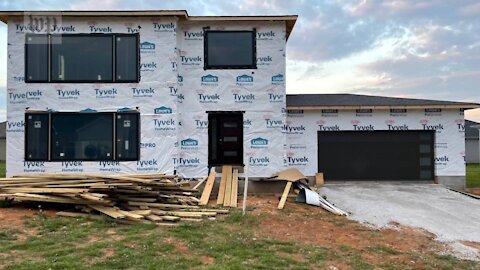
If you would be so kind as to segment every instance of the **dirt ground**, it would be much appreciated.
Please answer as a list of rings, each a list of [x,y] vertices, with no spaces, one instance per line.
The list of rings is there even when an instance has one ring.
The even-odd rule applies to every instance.
[[[448,253],[448,246],[434,240],[435,236],[425,231],[415,228],[403,227],[399,224],[395,224],[395,229],[383,229],[379,230],[350,220],[345,217],[336,216],[319,208],[293,202],[293,198],[289,198],[283,210],[277,210],[278,196],[268,195],[252,196],[248,198],[249,215],[257,218],[259,223],[252,227],[255,237],[291,241],[302,244],[320,246],[335,250],[353,249],[361,252],[362,259],[373,264],[379,264],[387,261],[392,264],[407,265],[412,268],[419,269],[423,268],[422,262],[418,259],[425,255]],[[0,230],[14,229],[24,231],[27,235],[35,235],[36,232],[24,224],[27,217],[40,213],[38,209],[17,206],[12,208],[0,208]],[[333,261],[330,263],[339,269],[351,269],[350,267],[339,262]],[[56,210],[43,210],[42,213],[48,216],[55,215]],[[176,245],[179,250],[183,250],[187,247],[177,241]],[[480,248],[480,243],[469,243],[471,247]],[[300,262],[303,258],[291,258]],[[239,208],[243,204],[240,199]]]
[[[409,265],[415,268],[423,268],[412,254],[449,254],[451,250],[446,244],[435,241],[435,235],[421,229],[403,226],[395,223],[392,229],[378,229],[349,220],[345,217],[336,216],[325,211],[323,209],[293,202],[293,198],[288,199],[285,208],[281,211],[277,210],[278,198],[274,196],[257,196],[248,198],[248,205],[253,208],[252,214],[257,216],[262,217],[260,225],[255,234],[259,237],[265,237],[330,247],[336,249],[346,247],[361,251],[363,259],[374,264],[384,262],[386,253],[394,256],[388,256],[393,264]],[[480,249],[480,243],[468,242],[468,246]],[[349,269],[344,266],[339,269]]]

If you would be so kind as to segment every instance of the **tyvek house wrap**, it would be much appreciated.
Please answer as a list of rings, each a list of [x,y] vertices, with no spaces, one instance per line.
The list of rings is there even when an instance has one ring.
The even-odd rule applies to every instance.
[[[269,176],[283,168],[285,137],[282,131],[286,116],[282,113],[285,107],[285,24],[281,22],[243,23],[208,22],[200,24],[188,22],[180,26],[181,34],[177,36],[179,52],[178,70],[181,82],[178,82],[179,140],[177,166],[179,172],[185,176],[201,176],[207,174],[208,156],[208,115],[205,111],[244,111],[244,163],[249,162],[249,172],[251,176]],[[247,30],[256,29],[257,69],[209,70],[203,70],[203,28],[207,26],[212,30]],[[194,139],[198,144],[182,144],[185,140]],[[262,140],[263,144],[255,144],[256,140]]]
[[[7,175],[62,172],[123,173],[173,173],[175,169],[181,175],[187,177],[200,177],[207,174],[208,156],[208,111],[244,111],[244,163],[249,162],[251,176],[269,176],[283,168],[285,136],[281,129],[285,123],[285,64],[285,22],[235,23],[208,22],[180,25],[175,17],[147,18],[88,18],[78,19],[63,17],[62,28],[57,28],[58,33],[140,33],[141,82],[137,83],[94,84],[90,83],[38,84],[24,82],[24,48],[26,29],[21,21],[8,23],[7,134]],[[27,107],[31,109],[63,111],[81,111],[89,108],[99,112],[138,107],[141,113],[141,153],[139,162],[24,162],[24,112]],[[238,30],[256,29],[257,57],[258,69],[246,70],[203,70],[203,29],[206,25],[213,29]],[[251,142],[257,139],[267,142],[260,145]],[[182,143],[187,141],[196,143]]]
[[[62,18],[63,33],[131,33],[140,32],[141,76],[141,83],[105,83],[101,84],[85,83],[78,84],[74,83],[55,84],[45,83],[24,83],[24,48],[26,31],[22,30],[22,21],[8,23],[7,121],[7,176],[32,173],[55,172],[136,173],[153,173],[160,172],[173,173],[177,126],[177,116],[176,95],[169,86],[177,82],[176,59],[176,41],[177,19],[173,17],[165,18],[84,18],[80,19]],[[141,113],[141,155],[139,161],[125,162],[24,162],[24,113],[26,107],[39,110],[51,109],[57,111],[81,111],[87,109],[99,111],[116,111],[122,108],[139,108]],[[159,107],[171,108],[170,113],[166,114],[164,110],[158,110]]]
[[[285,129],[287,137],[287,144],[286,163],[287,167],[296,167],[306,175],[314,175],[317,171],[317,151],[323,151],[317,148],[317,131],[323,132],[347,130],[425,130],[435,130],[435,176],[465,176],[464,112],[457,109],[429,110],[408,110],[404,112],[391,112],[387,110],[374,110],[370,113],[364,113],[353,110],[319,110],[311,111],[293,110],[288,113]]]

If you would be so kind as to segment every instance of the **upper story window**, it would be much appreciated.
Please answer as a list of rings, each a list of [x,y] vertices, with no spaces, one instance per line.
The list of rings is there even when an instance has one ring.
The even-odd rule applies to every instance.
[[[204,69],[257,69],[256,58],[256,44],[255,31],[221,31],[207,30],[204,34]]]
[[[139,82],[139,38],[138,34],[87,34],[35,35],[31,34],[26,36],[25,57],[25,66],[26,82],[78,83],[133,82]]]

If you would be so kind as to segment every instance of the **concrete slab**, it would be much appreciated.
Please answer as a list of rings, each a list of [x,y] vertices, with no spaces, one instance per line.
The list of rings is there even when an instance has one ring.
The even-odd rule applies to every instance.
[[[326,195],[328,200],[347,212],[351,213],[349,218],[378,227],[387,227],[392,222],[397,222],[403,225],[421,228],[436,235],[438,240],[449,244],[454,254],[459,257],[471,259],[480,259],[480,253],[477,249],[463,245],[458,241],[467,241],[480,242],[480,200],[475,199],[447,189],[441,185],[429,184],[394,184],[372,183],[350,183],[346,184],[329,184],[319,189],[320,195]]]

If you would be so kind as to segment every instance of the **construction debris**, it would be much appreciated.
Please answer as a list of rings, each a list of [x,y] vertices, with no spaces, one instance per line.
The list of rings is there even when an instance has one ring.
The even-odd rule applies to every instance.
[[[300,188],[300,191],[296,199],[296,203],[297,202],[305,203],[310,205],[319,206],[328,211],[337,215],[347,216],[349,214],[348,213],[336,207],[325,199],[320,196],[317,192],[311,190],[308,186],[303,186],[303,184]]]
[[[282,208],[283,210],[287,198],[289,193],[292,186],[292,183],[306,178],[299,170],[294,168],[290,168],[282,171],[279,173],[274,175],[269,179],[282,180],[286,180],[287,182],[277,208],[281,210]]]
[[[74,205],[76,209],[84,212],[58,212],[57,215],[71,217],[99,217],[91,213],[97,212],[125,223],[155,223],[161,225],[174,225],[181,221],[199,221],[205,218],[211,218],[219,214],[229,213],[227,209],[202,209],[198,206],[202,202],[196,197],[198,191],[190,187],[190,183],[174,175],[156,174],[114,175],[80,174],[41,174],[8,178],[0,178],[0,199],[11,200],[21,202],[41,202],[67,204]],[[215,174],[208,176],[207,185],[211,184],[211,178],[215,179]]]
[[[216,204],[218,205],[222,205],[226,207],[237,207],[238,203],[238,169],[233,169],[231,165],[222,166],[222,172]],[[207,181],[200,200],[199,205],[204,205],[208,204],[215,180],[216,174],[213,170],[208,177]]]
[[[306,181],[302,181],[307,179],[299,170],[294,168],[290,168],[272,176],[270,179],[281,180],[286,180],[287,182],[279,203],[277,209],[283,209],[285,205],[287,197],[293,185],[300,190],[299,191],[296,201],[299,202],[322,207],[324,209],[330,212],[338,215],[342,215],[346,216],[348,213],[336,207],[325,199],[320,196],[317,192],[312,190],[306,183]],[[316,176],[316,185],[323,184],[323,173],[318,173]]]

